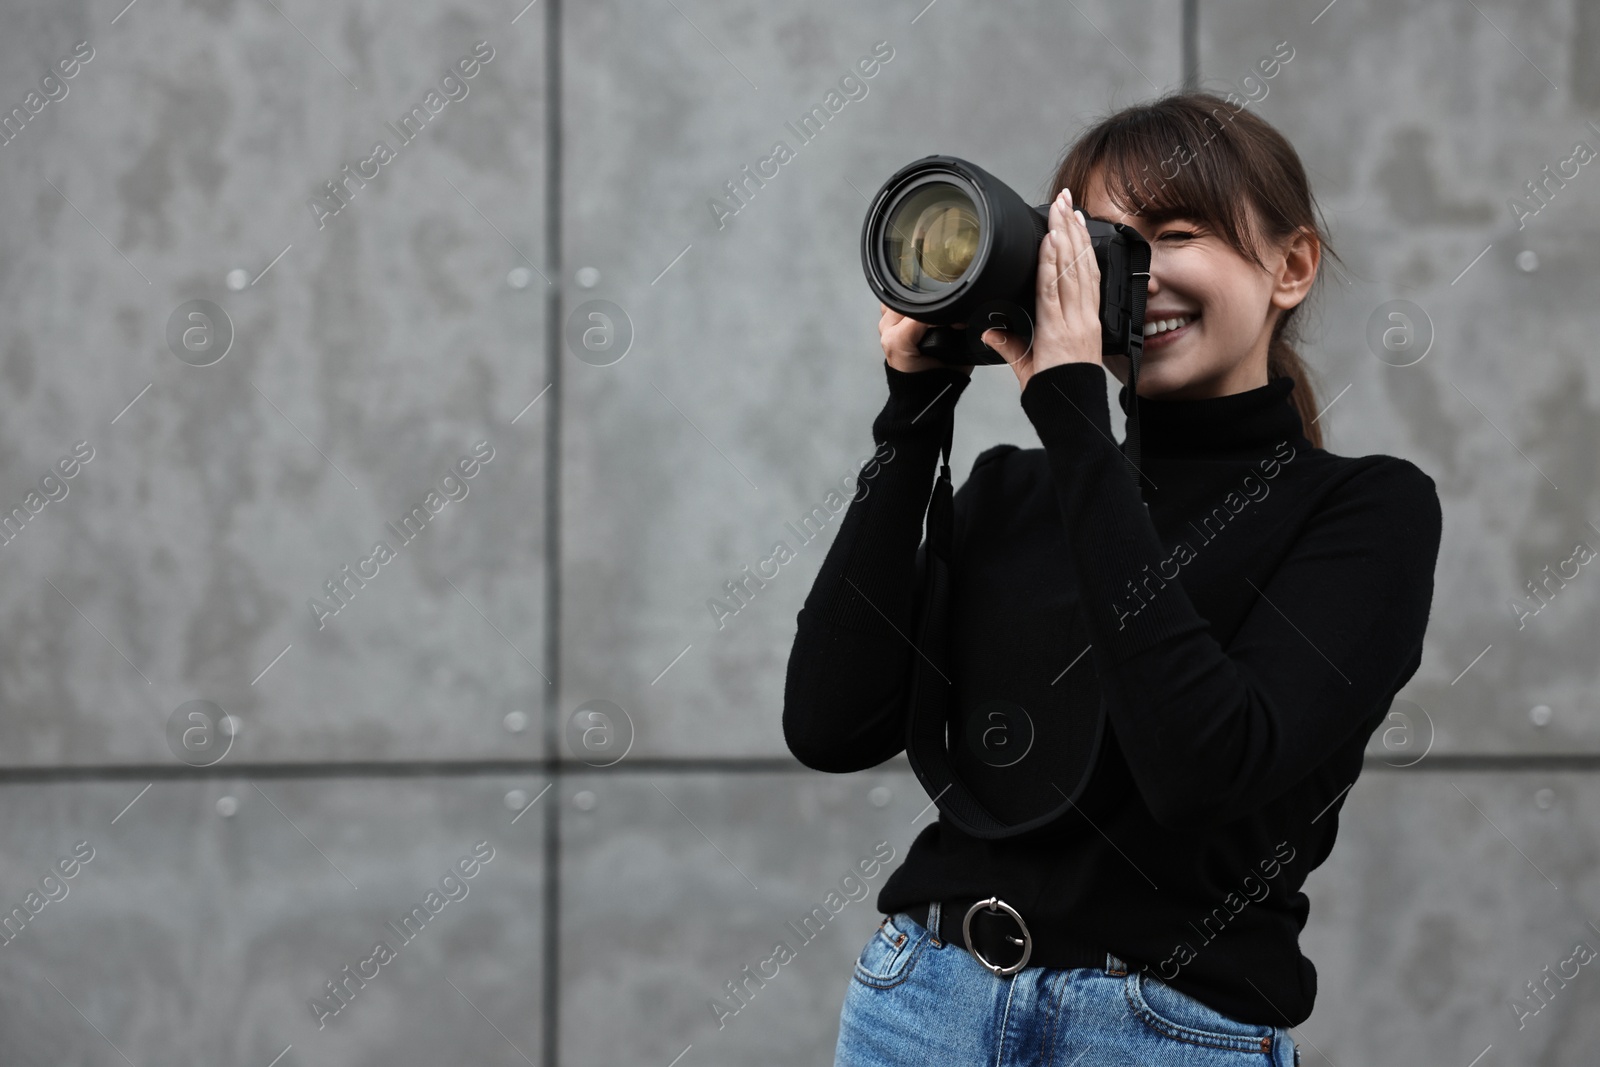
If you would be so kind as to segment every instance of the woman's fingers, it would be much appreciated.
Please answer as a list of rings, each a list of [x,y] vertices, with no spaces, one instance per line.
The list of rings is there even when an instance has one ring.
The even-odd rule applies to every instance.
[[[882,313],[879,324],[880,337],[889,344],[909,348],[913,347],[920,338],[918,328],[920,324],[894,311],[880,302]]]
[[[1084,262],[1087,237],[1075,212],[1064,210],[1061,226],[1057,232],[1057,239],[1062,245],[1064,276],[1061,288],[1063,318],[1072,323],[1076,319],[1080,308],[1085,270]]]
[[[1046,235],[1041,245],[1036,282],[1036,308],[1040,321],[1036,326],[1042,326],[1047,319],[1058,313],[1061,306],[1060,277],[1063,266],[1061,259],[1061,249],[1056,237],[1055,225],[1060,205],[1059,198],[1050,211],[1052,228]]]
[[[1064,325],[1070,325],[1076,319],[1083,279],[1083,259],[1084,245],[1079,240],[1079,224],[1071,206],[1070,194],[1065,191],[1053,202],[1051,210],[1051,231],[1047,238],[1052,247],[1054,268],[1052,272],[1054,299],[1049,305]]]
[[[1013,371],[1021,386],[1025,387],[1032,372],[1032,346],[1023,342],[1017,337],[1000,328],[986,330],[980,339],[1001,355]]]
[[[1015,364],[1027,355],[1028,345],[1015,335],[999,328],[994,328],[984,332],[981,337],[982,341],[1001,355],[1008,364]]]
[[[1081,314],[1098,316],[1098,305],[1100,272],[1093,248],[1093,241],[1088,231],[1086,219],[1079,208],[1073,212],[1067,220],[1068,230],[1073,240],[1076,271],[1079,284],[1077,311]]]

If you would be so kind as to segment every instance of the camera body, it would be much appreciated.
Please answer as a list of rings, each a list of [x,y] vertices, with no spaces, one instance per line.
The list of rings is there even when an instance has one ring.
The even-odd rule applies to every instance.
[[[999,327],[1026,340],[1033,338],[1039,246],[1048,231],[1049,205],[1029,205],[1009,187],[970,161],[947,155],[929,155],[898,170],[878,191],[867,211],[861,235],[862,264],[870,287],[887,307],[930,326],[918,348],[925,355],[956,365],[1005,363],[1004,357],[979,340],[985,329]],[[1142,352],[1145,301],[1151,251],[1148,243],[1135,229],[1084,214],[1100,274],[1099,316],[1102,328],[1102,355],[1125,355],[1136,364]]]

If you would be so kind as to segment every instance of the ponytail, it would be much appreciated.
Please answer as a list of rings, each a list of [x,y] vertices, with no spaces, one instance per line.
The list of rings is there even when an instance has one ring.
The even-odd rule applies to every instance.
[[[1286,325],[1297,308],[1285,312],[1274,331],[1268,350],[1267,371],[1269,380],[1286,377],[1295,380],[1290,400],[1300,417],[1305,437],[1317,448],[1324,448],[1320,424],[1313,421],[1319,417],[1316,392],[1310,380],[1310,370],[1298,353],[1284,338]]]

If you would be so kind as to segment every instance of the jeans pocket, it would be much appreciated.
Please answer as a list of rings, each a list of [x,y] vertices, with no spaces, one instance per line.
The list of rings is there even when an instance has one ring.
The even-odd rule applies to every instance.
[[[1125,991],[1130,1010],[1149,1028],[1168,1037],[1192,1044],[1246,1051],[1270,1051],[1275,1031],[1273,1027],[1236,1020],[1142,971],[1135,970],[1127,976]]]
[[[854,978],[870,988],[886,989],[905,982],[927,942],[927,932],[921,930],[906,916],[902,915],[886,916],[864,946],[854,967]]]

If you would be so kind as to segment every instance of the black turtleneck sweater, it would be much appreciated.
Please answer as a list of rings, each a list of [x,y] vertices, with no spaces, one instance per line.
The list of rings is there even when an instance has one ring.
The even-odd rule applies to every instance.
[[[1191,401],[1139,398],[1143,476],[1136,486],[1113,434],[1103,367],[1077,362],[1035,372],[1020,398],[1044,448],[999,445],[982,453],[955,497],[952,720],[986,697],[1021,703],[1030,717],[1104,715],[1101,746],[1077,804],[1046,826],[1012,838],[976,839],[943,818],[924,827],[876,900],[883,914],[935,899],[967,902],[994,894],[1019,909],[1038,940],[1114,954],[1227,1015],[1267,1026],[1299,1025],[1312,1013],[1318,974],[1297,944],[1310,907],[1301,885],[1331,851],[1342,801],[1361,770],[1364,745],[1419,664],[1443,519],[1432,479],[1410,462],[1389,456],[1343,457],[1309,445],[1285,377],[1237,394]],[[925,548],[918,549],[944,422],[970,380],[957,370],[902,373],[884,362],[890,397],[872,427],[884,460],[850,505],[799,615],[787,673],[783,725],[788,748],[807,767],[840,774],[874,767],[905,750],[908,686]],[[1000,815],[1053,782],[1047,751],[1000,769],[968,759],[961,780]],[[1078,965],[1055,962],[1036,947],[1030,966]]]

